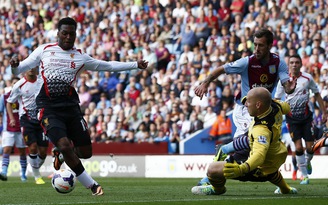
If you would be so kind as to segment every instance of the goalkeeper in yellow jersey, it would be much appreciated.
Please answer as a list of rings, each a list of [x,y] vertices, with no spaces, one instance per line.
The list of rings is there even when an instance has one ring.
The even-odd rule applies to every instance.
[[[271,93],[266,89],[261,87],[250,89],[245,100],[245,105],[247,108],[250,115],[254,118],[249,128],[248,136],[250,145],[250,151],[248,159],[239,165],[236,161],[225,162],[227,161],[215,161],[210,164],[207,171],[207,175],[211,185],[197,186],[193,187],[191,191],[193,194],[202,195],[217,195],[224,194],[226,190],[225,184],[227,179],[233,179],[243,181],[254,181],[260,182],[269,181],[278,187],[274,193],[279,194],[296,194],[297,190],[286,183],[279,170],[280,166],[285,162],[287,155],[287,149],[280,139],[281,134],[282,116],[290,111],[290,107],[286,102],[278,101],[273,101],[271,98]]]

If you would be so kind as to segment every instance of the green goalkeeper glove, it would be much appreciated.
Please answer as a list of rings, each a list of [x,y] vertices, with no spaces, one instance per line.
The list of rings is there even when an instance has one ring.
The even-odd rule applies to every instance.
[[[248,172],[249,172],[249,165],[246,163],[244,163],[240,165],[236,163],[226,163],[223,170],[224,176],[225,178],[230,179],[236,178],[242,176]]]

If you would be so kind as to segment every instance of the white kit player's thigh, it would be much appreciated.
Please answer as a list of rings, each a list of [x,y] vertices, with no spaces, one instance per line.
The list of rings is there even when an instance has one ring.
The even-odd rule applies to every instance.
[[[249,114],[246,106],[238,104],[235,104],[233,112],[233,120],[235,127],[236,125],[236,130],[234,136],[235,137],[236,137],[243,134],[248,131],[252,118]]]

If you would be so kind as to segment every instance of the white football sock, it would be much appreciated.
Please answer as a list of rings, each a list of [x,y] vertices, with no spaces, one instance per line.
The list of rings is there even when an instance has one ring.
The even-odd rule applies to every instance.
[[[304,177],[308,177],[307,170],[307,165],[304,153],[303,155],[297,156],[296,157],[297,162],[299,169],[301,172],[303,176]]]
[[[88,189],[92,187],[95,182],[89,174],[84,170],[83,173],[82,173],[78,176],[77,177],[77,178],[84,187],[88,188]]]
[[[308,152],[306,150],[305,155],[305,156],[307,164],[310,163],[313,157],[313,154],[306,153]]]

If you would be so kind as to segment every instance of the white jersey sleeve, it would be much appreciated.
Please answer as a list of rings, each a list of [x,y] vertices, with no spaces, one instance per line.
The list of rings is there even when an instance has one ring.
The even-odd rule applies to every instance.
[[[95,59],[91,57],[87,54],[83,54],[83,58],[85,58],[85,68],[86,70],[99,71],[109,71],[113,72],[120,71],[124,71],[128,70],[137,69],[137,62],[127,62],[109,61],[109,62],[101,60]]]
[[[276,91],[274,95],[274,98],[278,99],[282,99],[285,95],[285,91],[283,86],[282,85],[280,79],[277,85],[276,90]]]
[[[7,102],[12,103],[19,101],[21,96],[21,90],[19,88],[22,83],[22,80],[24,79],[20,79],[20,80],[16,82],[13,86],[12,90],[9,97],[8,96]]]

